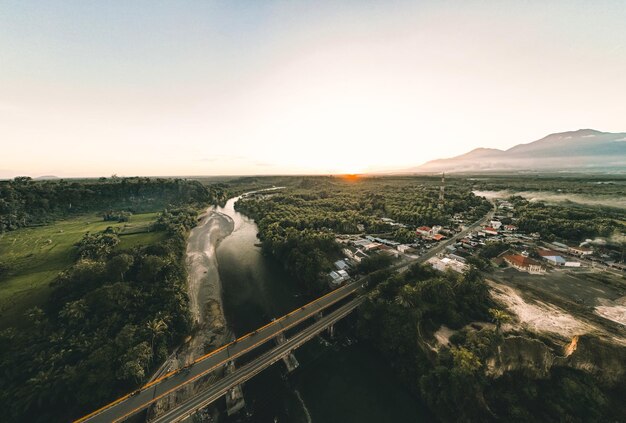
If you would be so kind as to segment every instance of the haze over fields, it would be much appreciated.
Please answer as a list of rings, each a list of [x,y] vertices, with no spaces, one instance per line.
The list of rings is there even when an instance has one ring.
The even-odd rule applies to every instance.
[[[604,171],[609,170],[626,171],[626,133],[607,133],[589,129],[553,134],[527,144],[520,144],[506,150],[478,148],[460,156],[447,159],[441,159],[428,162],[414,169],[419,172],[472,172],[495,171],[528,170],[553,171],[566,170]]]

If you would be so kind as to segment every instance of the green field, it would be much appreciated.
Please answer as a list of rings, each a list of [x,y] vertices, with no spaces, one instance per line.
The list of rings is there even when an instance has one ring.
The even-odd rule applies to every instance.
[[[75,244],[87,232],[100,232],[110,226],[120,229],[120,243],[117,248],[122,249],[159,242],[166,236],[163,232],[147,232],[151,223],[156,219],[157,213],[134,214],[130,221],[125,223],[106,222],[99,216],[95,214],[86,215],[57,222],[50,225],[20,229],[0,235],[0,262],[9,266],[9,272],[0,278],[0,329],[20,322],[23,312],[31,307],[42,303],[50,292],[49,284],[59,272],[70,266],[75,258]]]

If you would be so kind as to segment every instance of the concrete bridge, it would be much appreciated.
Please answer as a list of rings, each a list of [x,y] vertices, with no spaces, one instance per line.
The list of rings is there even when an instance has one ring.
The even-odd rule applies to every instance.
[[[76,421],[77,422],[115,422],[122,421],[147,408],[160,399],[196,381],[214,371],[230,365],[238,358],[259,349],[262,345],[269,344],[271,348],[228,374],[204,391],[185,402],[179,404],[173,409],[158,417],[153,421],[162,422],[177,421],[208,405],[277,361],[287,357],[292,351],[348,315],[363,301],[362,297],[353,298],[346,303],[319,318],[320,314],[339,302],[353,295],[361,285],[362,281],[353,281],[301,307],[253,332],[249,333],[226,345],[198,359],[190,365],[167,374],[147,384],[138,390],[111,403]],[[296,326],[300,328],[291,338],[284,338],[277,346],[270,342]]]

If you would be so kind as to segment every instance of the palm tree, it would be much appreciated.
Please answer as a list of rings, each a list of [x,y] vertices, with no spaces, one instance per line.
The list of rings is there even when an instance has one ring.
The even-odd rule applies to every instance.
[[[151,340],[151,349],[154,350],[154,344],[155,338],[165,332],[168,327],[164,320],[160,318],[155,318],[147,323],[147,327],[151,334],[152,335]]]
[[[501,329],[502,324],[509,322],[511,320],[511,316],[507,313],[502,310],[491,308],[489,311],[496,326],[496,331],[499,333]]]

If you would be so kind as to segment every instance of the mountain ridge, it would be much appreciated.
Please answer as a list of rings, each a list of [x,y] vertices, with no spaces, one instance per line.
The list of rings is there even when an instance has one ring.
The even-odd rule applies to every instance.
[[[626,172],[626,132],[614,133],[604,132],[592,129],[581,129],[574,131],[553,133],[532,142],[519,144],[505,150],[479,147],[461,155],[449,158],[437,159],[425,163],[412,170],[419,172],[475,172],[513,170],[517,171],[526,170],[552,170],[556,171],[565,170],[592,170],[615,169]]]

